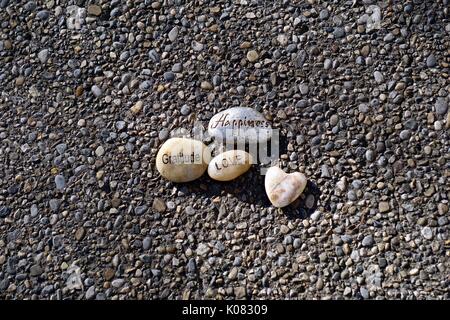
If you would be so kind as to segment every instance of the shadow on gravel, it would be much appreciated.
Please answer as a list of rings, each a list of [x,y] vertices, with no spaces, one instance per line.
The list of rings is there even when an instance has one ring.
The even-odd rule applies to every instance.
[[[235,180],[227,182],[220,182],[213,180],[206,175],[199,179],[196,184],[183,184],[184,187],[188,194],[194,194],[202,198],[212,200],[219,196],[223,197],[229,194],[241,202],[249,204],[258,205],[267,208],[272,206],[266,195],[264,185],[264,180],[265,176],[261,175],[257,167],[253,166],[247,173]],[[318,200],[320,196],[320,191],[317,185],[313,182],[308,180],[307,186],[299,199],[287,207],[280,209],[288,219],[308,218],[318,207]],[[306,203],[309,196],[310,198],[309,209]],[[310,202],[313,196],[314,201]]]
[[[211,179],[207,173],[193,183],[179,184],[180,189],[185,191],[186,194],[194,194],[202,198],[212,200],[219,196],[223,197],[230,193],[235,198],[240,201],[248,204],[259,205],[267,209],[272,206],[266,194],[264,184],[265,176],[261,175],[259,167],[254,164],[250,170],[243,175],[234,180],[226,182],[221,182]],[[280,210],[285,214],[288,219],[304,219],[310,216],[318,207],[318,202],[321,192],[317,185],[309,179],[307,185],[301,197],[288,206]],[[286,136],[280,136],[279,149],[280,154],[286,154],[288,142]]]

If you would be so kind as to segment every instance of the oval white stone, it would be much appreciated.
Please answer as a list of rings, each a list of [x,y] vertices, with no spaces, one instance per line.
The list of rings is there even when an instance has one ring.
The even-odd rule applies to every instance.
[[[266,193],[271,203],[276,207],[280,208],[284,207],[288,205],[298,198],[306,187],[307,181],[305,175],[299,172],[288,174],[278,167],[275,166],[268,169],[266,173],[265,180],[265,187]]]
[[[209,159],[207,149],[207,147],[200,141],[187,138],[170,138],[163,144],[158,152],[156,159],[156,167],[161,176],[173,182],[188,182],[196,179],[203,175],[208,165]]]
[[[212,159],[208,166],[208,173],[211,178],[220,181],[229,181],[234,179],[238,177],[250,169],[252,162],[252,158],[250,154],[242,150],[231,150],[225,152],[218,155]]]
[[[209,134],[219,140],[227,142],[228,141],[233,141],[254,143],[259,142],[265,142],[271,138],[272,134],[272,129],[270,123],[266,120],[262,114],[251,108],[245,107],[234,107],[218,113],[211,118],[208,127]]]

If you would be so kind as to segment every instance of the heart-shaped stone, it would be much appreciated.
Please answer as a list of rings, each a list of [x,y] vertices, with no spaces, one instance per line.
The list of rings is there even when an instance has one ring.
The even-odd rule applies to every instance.
[[[265,180],[265,187],[266,193],[269,199],[274,206],[280,208],[284,207],[288,205],[298,198],[306,187],[307,181],[305,175],[299,172],[288,174],[278,167],[275,166],[268,169],[266,173]]]

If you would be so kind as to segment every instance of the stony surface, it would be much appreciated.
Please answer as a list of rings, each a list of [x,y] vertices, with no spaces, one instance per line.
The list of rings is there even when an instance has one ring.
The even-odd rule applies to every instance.
[[[180,299],[184,298],[383,299],[449,299],[449,112],[448,0],[424,1],[211,1],[195,2],[127,0],[121,1],[55,1],[1,0],[0,13],[0,298],[5,299]],[[264,179],[256,166],[236,180],[225,183],[213,181],[206,175],[191,183],[178,185],[161,178],[155,167],[156,155],[168,133],[180,127],[190,133],[195,121],[207,123],[216,112],[239,106],[249,106],[262,113],[281,134],[281,167],[288,172],[303,171],[308,178],[308,185],[299,199],[281,211],[272,207],[264,192]]]

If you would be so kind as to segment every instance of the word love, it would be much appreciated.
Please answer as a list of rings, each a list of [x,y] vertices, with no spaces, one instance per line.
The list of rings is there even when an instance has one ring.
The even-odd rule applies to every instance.
[[[208,126],[208,133],[216,139],[221,141],[228,140],[241,142],[256,143],[266,142],[268,140],[272,137],[272,129],[270,123],[266,120],[262,114],[251,108],[245,107],[234,107],[236,108],[231,108],[214,115],[211,119]]]
[[[208,173],[211,178],[220,181],[229,181],[234,179],[238,177],[250,169],[252,162],[252,158],[250,154],[244,151],[240,150],[231,150],[220,154],[212,159],[208,166]]]
[[[161,176],[173,182],[188,182],[196,179],[203,175],[207,168],[210,157],[206,146],[201,141],[185,138],[170,138],[163,144],[158,152],[156,159],[156,167]]]

